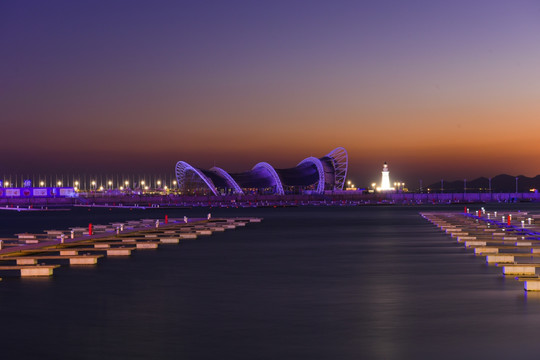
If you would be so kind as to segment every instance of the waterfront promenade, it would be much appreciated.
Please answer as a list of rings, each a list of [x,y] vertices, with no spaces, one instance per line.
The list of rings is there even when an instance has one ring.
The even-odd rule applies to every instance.
[[[111,207],[143,208],[162,207],[191,207],[196,206],[241,207],[288,206],[317,206],[350,205],[395,204],[405,205],[428,204],[473,203],[479,202],[490,203],[531,202],[540,201],[540,194],[532,192],[522,193],[417,193],[397,192],[379,193],[340,192],[336,193],[301,195],[254,195],[198,196],[169,194],[165,195],[141,194],[110,195],[106,194],[90,194],[72,198],[40,198],[36,197],[18,198],[0,197],[0,208],[17,210],[17,205],[20,210],[40,210],[50,207],[94,206]]]

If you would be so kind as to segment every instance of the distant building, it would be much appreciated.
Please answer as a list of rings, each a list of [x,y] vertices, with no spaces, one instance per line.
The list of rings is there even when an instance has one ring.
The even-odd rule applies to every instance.
[[[179,161],[176,165],[175,170],[178,187],[182,192],[215,195],[238,194],[251,194],[249,193],[283,195],[287,193],[302,193],[307,191],[320,194],[326,191],[343,190],[347,173],[348,163],[348,154],[344,148],[338,147],[326,155],[320,158],[310,157],[303,159],[295,168],[277,169],[265,162],[258,163],[250,170],[239,173],[230,173],[218,167],[213,167],[207,170],[194,167],[183,161]]]

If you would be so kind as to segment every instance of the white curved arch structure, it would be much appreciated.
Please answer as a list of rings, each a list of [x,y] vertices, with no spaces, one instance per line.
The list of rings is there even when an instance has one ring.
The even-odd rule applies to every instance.
[[[347,173],[348,165],[348,155],[346,150],[342,147],[336,148],[326,155],[331,158],[335,169],[335,174],[334,189],[339,190],[343,190]]]
[[[191,171],[198,175],[201,180],[205,183],[213,194],[217,196],[218,194],[216,188],[211,179],[210,179],[205,175],[198,169],[183,161],[179,161],[176,165],[175,170],[176,177],[179,189],[183,189],[185,186],[185,180],[187,172]]]
[[[260,162],[253,167],[252,170],[255,170],[259,168],[262,168],[268,171],[273,180],[276,187],[276,194],[279,195],[283,195],[285,194],[283,186],[281,180],[279,176],[275,170],[269,163],[265,162]]]
[[[319,178],[319,179],[316,192],[320,194],[324,193],[325,183],[325,174],[323,165],[320,159],[313,157],[308,157],[300,162],[297,166],[298,166],[302,165],[306,163],[310,163],[316,166],[318,172]]]
[[[244,195],[242,186],[263,188],[268,187],[274,187],[274,195],[285,195],[284,186],[315,186],[315,181],[312,166],[316,168],[318,175],[318,180],[315,192],[322,195],[326,189],[340,190],[344,189],[348,168],[348,152],[342,147],[337,147],[325,156],[320,158],[310,156],[301,161],[295,168],[277,170],[283,175],[282,179],[274,167],[265,161],[257,164],[249,171],[231,176],[227,171],[218,167],[212,167],[209,171],[196,168],[183,161],[178,161],[175,168],[175,173],[179,189],[184,189],[190,185],[194,173],[202,181],[215,196],[220,195],[217,186],[225,188],[225,194],[232,192],[239,195]],[[298,182],[298,177],[302,177],[302,181]],[[305,185],[296,185],[300,183]]]
[[[244,194],[243,190],[241,188],[238,184],[231,176],[229,176],[231,175],[221,168],[213,166],[210,170],[216,173],[220,176],[225,179],[227,183],[234,191],[234,193],[239,194]]]

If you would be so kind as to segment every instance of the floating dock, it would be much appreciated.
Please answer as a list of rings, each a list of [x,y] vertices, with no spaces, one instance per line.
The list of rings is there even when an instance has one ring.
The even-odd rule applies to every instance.
[[[454,239],[458,245],[462,245],[476,256],[485,258],[485,262],[490,266],[500,267],[502,275],[506,277],[512,277],[520,281],[524,281],[524,291],[540,291],[540,278],[536,271],[540,266],[540,215],[523,212],[486,212],[481,208],[472,215],[467,208],[463,213],[451,212],[425,212],[420,215]]]
[[[118,222],[105,225],[91,225],[87,228],[75,227],[64,230],[45,230],[42,234],[23,233],[17,234],[12,238],[0,238],[0,271],[4,276],[17,275],[21,277],[35,277],[52,276],[56,268],[67,264],[71,266],[94,266],[98,264],[100,259],[106,257],[123,257],[130,256],[134,251],[158,249],[162,244],[178,244],[184,240],[193,240],[201,236],[207,236],[213,233],[244,226],[249,223],[258,223],[263,219],[257,218],[235,218],[195,219],[180,218],[176,219],[142,219],[135,221]]]

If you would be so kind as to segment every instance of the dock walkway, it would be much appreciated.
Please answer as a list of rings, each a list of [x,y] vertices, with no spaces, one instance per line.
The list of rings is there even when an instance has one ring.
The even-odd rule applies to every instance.
[[[476,256],[485,258],[485,262],[490,266],[501,267],[503,276],[510,276],[520,281],[524,281],[524,289],[528,291],[540,291],[540,278],[536,271],[540,266],[540,214],[529,214],[525,212],[486,212],[481,209],[472,214],[467,211],[462,213],[454,212],[425,212],[420,215],[439,228]]]
[[[66,230],[45,230],[43,234],[32,234],[26,233],[16,234],[16,237],[0,239],[0,272],[3,276],[18,275],[22,277],[52,276],[55,269],[65,264],[74,265],[95,266],[100,258],[107,257],[130,256],[134,251],[155,249],[164,244],[178,244],[182,241],[196,239],[200,236],[210,235],[214,232],[242,227],[249,223],[258,223],[263,219],[257,218],[227,218],[205,219],[198,218],[190,219],[180,218],[176,219],[168,219],[167,223],[160,219],[141,219],[136,221],[118,222],[105,225],[93,225],[91,230],[87,228],[74,227]]]

